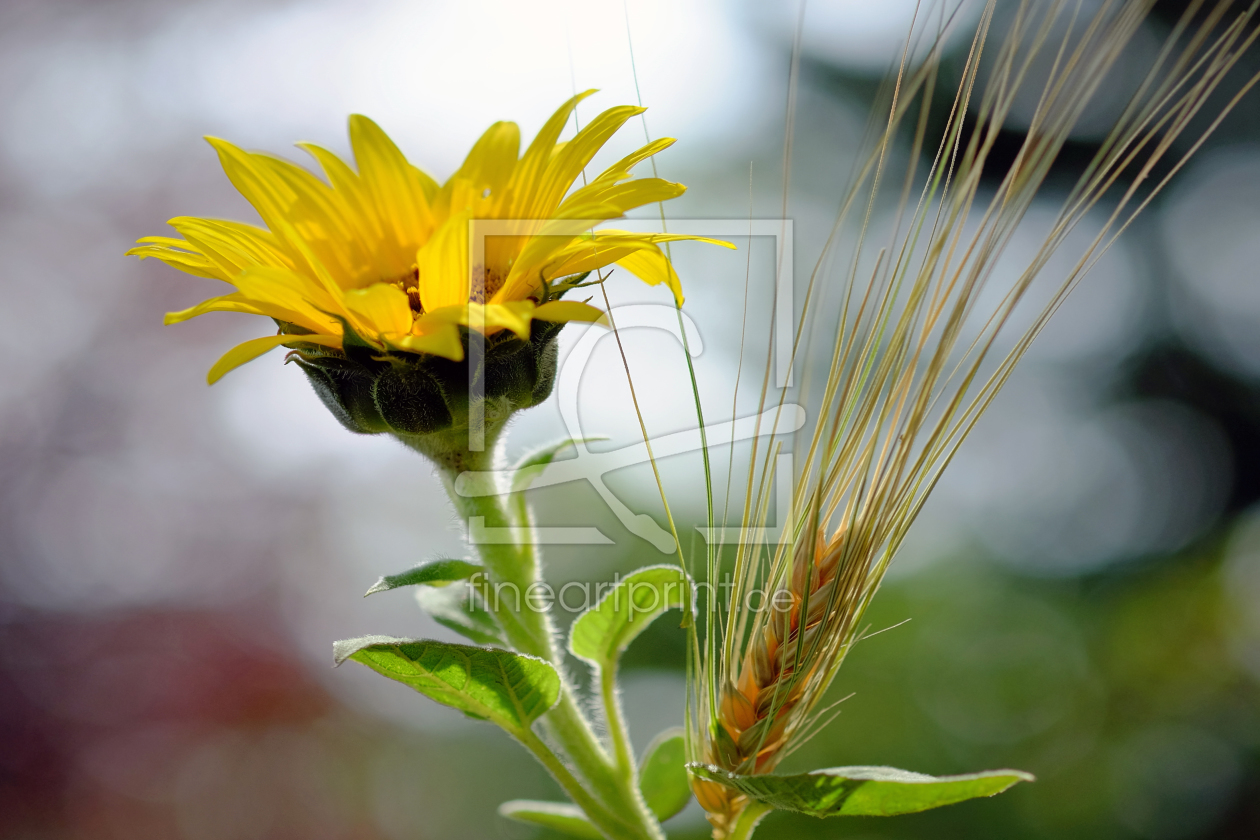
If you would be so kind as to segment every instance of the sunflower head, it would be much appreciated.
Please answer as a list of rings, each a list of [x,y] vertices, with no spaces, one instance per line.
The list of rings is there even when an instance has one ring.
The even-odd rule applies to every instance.
[[[223,140],[208,137],[232,183],[256,209],[264,225],[179,216],[169,222],[181,237],[145,237],[129,254],[157,258],[188,273],[223,280],[234,290],[165,317],[170,324],[217,310],[271,317],[279,332],[244,342],[228,351],[209,371],[209,382],[278,346],[286,346],[335,416],[351,431],[413,437],[454,432],[467,425],[471,407],[480,401],[488,432],[514,412],[548,396],[555,373],[555,335],[566,321],[600,322],[604,313],[577,297],[583,287],[602,282],[612,267],[620,266],[651,285],[668,285],[678,306],[683,301],[678,277],[660,243],[693,237],[596,229],[634,208],[680,196],[686,187],[658,178],[632,178],[632,167],[672,144],[669,138],[649,143],[588,181],[582,175],[595,153],[642,107],[620,106],[605,110],[565,143],[558,139],[578,103],[593,90],[566,101],[521,154],[519,128],[512,122],[496,122],[477,142],[460,168],[442,185],[410,163],[377,124],[359,115],[349,118],[354,167],[318,145],[298,144],[318,162],[325,179],[280,157],[245,151]]]

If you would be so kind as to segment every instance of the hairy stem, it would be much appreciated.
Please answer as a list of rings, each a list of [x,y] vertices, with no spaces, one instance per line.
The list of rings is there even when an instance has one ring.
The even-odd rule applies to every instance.
[[[624,832],[628,826],[592,796],[559,757],[536,735],[530,729],[523,732],[514,733],[517,738],[549,772],[569,796],[604,833],[615,832]],[[609,836],[621,836],[614,833]]]
[[[493,596],[485,599],[487,608],[494,612],[504,630],[506,639],[515,649],[557,663],[557,653],[554,642],[554,630],[548,612],[530,609],[526,603],[530,585],[539,580],[539,568],[533,553],[513,543],[473,542],[479,529],[493,530],[513,528],[516,524],[498,496],[460,496],[455,489],[455,479],[459,476],[443,470],[441,476],[449,495],[468,532],[469,538],[486,568],[488,581]]]
[[[618,770],[623,777],[633,781],[636,768],[628,731],[617,692],[615,669],[599,668],[599,676],[601,695]]]
[[[563,656],[555,643],[556,633],[548,611],[530,609],[525,596],[532,584],[541,581],[541,572],[532,537],[532,524],[523,500],[511,499],[507,501],[519,510],[513,511],[500,496],[461,496],[455,489],[456,480],[462,471],[484,471],[492,468],[493,441],[488,440],[486,452],[463,452],[448,462],[438,461],[440,475],[457,512],[469,528],[470,539],[473,525],[487,529],[515,529],[511,541],[473,543],[485,566],[491,587],[504,586],[511,596],[487,598],[487,606],[496,615],[508,643],[516,650],[552,662],[561,676],[561,699],[543,719],[549,735],[560,747],[586,784],[578,787],[604,811],[614,814],[619,827],[610,837],[661,840],[665,836],[639,794],[632,767],[625,773],[620,751],[623,747],[629,756],[628,740],[620,747],[616,764],[609,756],[579,706],[573,686],[566,677]],[[547,755],[526,744],[556,776],[549,761],[560,761],[541,741],[537,742]],[[577,805],[587,811],[587,805],[566,789]],[[587,813],[598,826],[596,815]]]

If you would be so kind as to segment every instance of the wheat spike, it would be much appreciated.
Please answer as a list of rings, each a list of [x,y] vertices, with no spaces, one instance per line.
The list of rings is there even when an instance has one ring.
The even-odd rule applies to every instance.
[[[743,774],[769,773],[817,726],[819,702],[860,634],[859,623],[892,558],[941,472],[1065,296],[1253,84],[1252,77],[1160,180],[1144,184],[1256,36],[1252,25],[1260,0],[1228,19],[1232,2],[1192,2],[1148,75],[1064,204],[1039,252],[1018,276],[1002,280],[995,304],[977,305],[983,292],[993,293],[993,268],[1082,112],[1154,5],[1153,0],[1103,0],[1087,19],[1078,0],[1011,3],[1009,22],[979,90],[979,70],[998,4],[988,0],[972,37],[968,57],[931,165],[919,173],[944,38],[953,20],[943,9],[936,23],[923,24],[932,42],[921,65],[908,70],[904,57],[876,148],[860,171],[812,278],[795,350],[808,356],[812,325],[827,311],[839,322],[826,350],[832,360],[820,393],[820,417],[802,448],[807,458],[793,497],[792,541],[776,547],[737,545],[729,610],[709,597],[703,641],[693,636],[689,720],[689,758]],[[1107,197],[1106,218],[1093,241],[1023,330],[1003,348],[997,339],[1054,250]],[[980,177],[1018,92],[1034,89],[1039,101],[1022,146],[997,188],[983,196]],[[862,252],[901,125],[913,122],[909,166],[897,186],[893,230],[867,269]],[[693,788],[720,840],[731,834],[747,801],[728,787],[694,779]],[[860,234],[836,302],[828,302],[820,276],[833,259],[842,223],[860,213]],[[754,452],[742,517],[746,529],[764,523],[772,451]],[[754,590],[773,593],[764,608],[749,608],[747,595]],[[711,553],[708,581],[719,580],[720,567]],[[1049,72],[1037,71],[1037,56],[1050,58]],[[975,117],[964,133],[963,115]]]

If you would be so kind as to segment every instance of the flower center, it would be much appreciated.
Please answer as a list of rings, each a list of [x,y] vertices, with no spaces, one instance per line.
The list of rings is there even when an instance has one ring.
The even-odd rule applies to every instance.
[[[493,269],[487,272],[482,264],[473,268],[470,286],[469,301],[483,304],[502,286],[503,278]],[[406,293],[413,315],[417,317],[425,313],[418,287],[419,279],[418,266],[413,265],[407,275],[392,282]]]
[[[471,280],[469,302],[484,303],[495,294],[502,285],[503,279],[494,269],[487,271],[484,265],[478,264],[473,268]]]
[[[410,272],[403,280],[399,281],[400,285],[407,294],[409,303],[414,315],[418,316],[424,313],[418,286],[419,273],[417,265],[412,265]]]

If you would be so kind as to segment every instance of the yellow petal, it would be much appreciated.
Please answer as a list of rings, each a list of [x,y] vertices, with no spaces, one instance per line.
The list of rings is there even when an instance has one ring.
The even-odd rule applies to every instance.
[[[509,329],[523,339],[528,339],[530,331],[530,324],[535,305],[531,299],[501,303],[494,303],[483,305],[475,302],[462,305],[449,306],[425,314],[429,317],[464,326],[488,334],[492,334],[502,329]]]
[[[291,271],[262,266],[245,269],[233,282],[249,301],[264,304],[270,304],[290,310],[302,317],[297,322],[308,328],[331,333],[340,331],[331,315],[343,316],[347,314],[340,299],[332,299],[318,283],[304,276]]]
[[[386,235],[391,235],[398,248],[415,249],[429,235],[433,221],[424,187],[415,168],[411,166],[398,148],[376,123],[363,115],[352,115],[349,122],[351,143],[361,180],[372,199]]]
[[[291,217],[298,201],[298,195],[274,169],[260,160],[263,156],[250,155],[232,144],[218,138],[206,137],[207,141],[216,149],[225,172],[234,185],[256,208],[298,270],[317,279],[331,295],[339,294],[340,288],[311,244],[294,225]]]
[[[413,185],[420,190],[421,194],[430,207],[431,207],[439,189],[437,182],[424,171],[417,167],[409,163],[408,168]]]
[[[542,276],[549,281],[555,279],[596,270],[612,264],[636,250],[653,247],[650,243],[632,242],[614,244],[597,244],[593,242],[580,242],[571,244],[556,254],[551,262],[541,270]]]
[[[434,319],[426,326],[424,334],[411,334],[398,339],[391,339],[391,345],[403,350],[415,353],[426,353],[440,356],[456,361],[463,361],[464,353],[460,332],[453,323],[438,323]]]
[[[627,269],[649,285],[657,285],[663,283],[668,286],[673,293],[677,307],[681,307],[684,300],[679,279],[672,265],[663,252],[653,245],[652,249],[637,250],[619,260],[617,264]]]
[[[515,168],[508,187],[512,191],[513,199],[511,208],[505,208],[508,218],[535,218],[528,210],[533,205],[534,195],[544,171],[552,158],[557,141],[577,104],[597,91],[591,89],[575,95],[563,104],[549,119],[535,137]]]
[[[391,234],[387,243],[380,217],[371,196],[358,175],[340,158],[331,151],[310,143],[297,143],[299,147],[311,154],[319,163],[333,189],[341,198],[346,208],[348,219],[355,228],[366,246],[366,253],[373,263],[377,277],[397,277],[407,270],[414,255],[406,249],[399,247]]]
[[[272,233],[252,225],[228,221],[190,217],[175,217],[168,222],[230,280],[248,266],[267,265],[292,269],[295,265],[293,259],[285,253],[283,246]]]
[[[308,171],[290,162],[272,156],[252,154],[250,159],[294,192],[296,198],[288,213],[288,220],[304,241],[324,264],[331,267],[336,276],[352,282],[358,280],[371,269],[371,261],[358,238],[356,226],[347,218],[350,214],[343,198]]]
[[[543,224],[537,234],[530,239],[514,263],[507,278],[492,299],[497,302],[520,299],[529,296],[539,286],[541,267],[553,261],[555,255],[575,240],[589,233],[589,226],[618,215],[619,211],[612,205],[598,203],[577,205],[570,205],[566,202],[565,208]]]
[[[618,106],[605,110],[586,126],[556,154],[547,167],[525,217],[530,218],[549,216],[557,206],[594,155],[628,119],[647,110],[636,106]]]
[[[283,240],[286,236],[288,211],[297,200],[297,196],[292,189],[256,165],[249,154],[227,141],[207,135],[206,140],[217,152],[222,166],[229,179],[236,188],[257,211],[267,226]]]
[[[337,348],[341,348],[341,335],[311,335],[282,335],[268,336],[247,341],[232,348],[217,361],[207,374],[207,382],[212,385],[220,379],[228,372],[282,344],[308,343]]]
[[[465,304],[469,300],[470,288],[469,246],[468,239],[469,212],[464,212],[453,216],[437,229],[429,241],[415,254],[418,273],[418,286],[423,308],[427,313],[446,307]]]
[[[300,324],[310,329],[312,324],[304,323],[306,319],[300,314],[276,305],[249,300],[240,292],[209,299],[193,307],[180,311],[167,313],[164,317],[164,324],[169,325],[182,322],[209,312],[220,311],[237,312],[271,317],[284,322]]]
[[[190,251],[195,252],[197,249],[185,240],[173,237],[163,236],[147,236],[137,240],[137,245],[154,245],[169,248],[179,249],[188,252]]]
[[[578,301],[557,300],[540,305],[533,312],[533,318],[553,322],[583,321],[608,326],[609,322],[604,312],[586,303]]]
[[[595,184],[601,184],[615,182],[628,177],[631,169],[641,161],[656,154],[673,145],[676,141],[672,138],[660,138],[642,147],[609,167],[590,183]]]
[[[164,237],[147,237],[138,241],[138,245],[127,251],[125,255],[138,257],[142,259],[153,257],[184,272],[198,276],[215,279],[226,280],[222,272],[216,269],[203,254],[182,249],[192,247],[188,242]],[[174,247],[166,242],[177,243]]]
[[[595,234],[581,237],[553,255],[553,261],[542,269],[542,276],[549,281],[558,278],[595,270],[617,262],[636,250],[655,250],[658,242],[693,241],[719,245],[734,250],[734,245],[726,241],[692,235],[639,233],[615,230],[599,230]]]
[[[435,213],[439,218],[448,216],[462,212],[475,213],[484,203],[483,195],[486,187],[481,187],[472,181],[462,177],[454,176],[444,185],[439,194]]]
[[[622,239],[631,239],[646,242],[655,243],[681,241],[693,241],[717,245],[732,250],[737,250],[737,246],[727,241],[713,238],[694,235],[661,233],[643,233],[604,228],[596,232],[595,237],[599,242],[615,243],[619,244]]]
[[[479,139],[454,177],[470,181],[478,191],[489,189],[493,193],[503,191],[517,163],[520,141],[519,127],[515,123],[502,121],[494,124]]]
[[[488,332],[492,332],[498,328],[507,328],[524,340],[528,340],[530,335],[530,322],[537,305],[531,300],[521,300],[502,303],[490,303],[485,305],[484,310],[485,325]]]
[[[684,185],[657,178],[645,178],[619,184],[611,184],[595,185],[577,190],[560,205],[560,212],[565,212],[571,203],[598,202],[614,206],[617,211],[608,217],[618,216],[632,209],[648,204],[670,200],[683,194],[687,190]]]
[[[403,336],[409,334],[414,320],[407,294],[392,284],[379,283],[363,289],[348,291],[345,296],[345,304],[357,332],[369,336]]]

